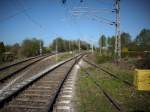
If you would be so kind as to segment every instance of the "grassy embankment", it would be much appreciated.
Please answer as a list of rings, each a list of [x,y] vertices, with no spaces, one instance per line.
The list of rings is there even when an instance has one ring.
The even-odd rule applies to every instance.
[[[90,66],[83,68],[86,70],[90,73],[91,73],[91,76],[97,81],[99,85],[101,85],[104,90],[114,99],[118,102],[123,110],[128,112],[139,111],[146,112],[150,111],[150,93],[148,92],[134,90],[136,89],[133,87],[131,87],[116,79],[115,79],[106,73],[105,73],[102,71],[98,71],[94,68]],[[77,96],[78,104],[77,102],[78,112],[111,112],[116,111],[114,107],[112,105],[105,97],[101,91],[96,86],[93,82],[90,77],[87,76],[83,70],[82,68],[77,82]],[[125,69],[112,63],[111,62],[108,58],[109,61],[103,61],[103,63],[100,63],[96,60],[98,59],[94,59],[92,60],[99,63],[96,64],[98,64],[104,67],[122,79],[126,80],[132,83],[133,83],[133,79],[134,71],[130,69]],[[91,61],[91,56],[90,59]]]

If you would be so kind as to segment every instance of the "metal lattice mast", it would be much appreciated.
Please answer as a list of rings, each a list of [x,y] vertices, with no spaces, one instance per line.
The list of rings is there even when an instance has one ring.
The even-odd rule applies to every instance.
[[[120,0],[116,0],[115,4],[116,14],[116,25],[115,23],[116,30],[116,34],[115,47],[115,52],[118,59],[122,58],[121,57],[121,41],[120,28]]]

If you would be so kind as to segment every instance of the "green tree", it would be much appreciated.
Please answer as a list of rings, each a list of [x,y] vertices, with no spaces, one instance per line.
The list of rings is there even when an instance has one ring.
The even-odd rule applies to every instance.
[[[11,48],[11,45],[5,45],[5,52],[10,52]]]
[[[64,52],[65,50],[65,45],[66,47],[65,42],[61,37],[56,37],[58,38],[54,39],[51,46],[54,51],[56,50],[56,46],[57,44],[57,48],[58,52]]]
[[[40,54],[40,50],[39,52],[40,48],[40,43],[42,43],[42,49],[43,47],[43,41],[39,40],[35,38],[31,38],[33,39],[25,39],[22,44],[21,47],[21,53],[22,55],[27,57],[39,55]]]
[[[79,41],[75,40],[67,40],[61,38],[61,37],[57,37],[59,38],[54,39],[51,45],[50,44],[50,49],[51,47],[54,52],[56,49],[56,44],[57,42],[57,46],[58,52],[63,52],[73,50],[78,50],[78,47]],[[81,50],[85,50],[90,46],[87,42],[83,41],[80,40],[80,44]]]
[[[103,53],[103,48],[106,47],[106,39],[105,35],[102,35],[99,39],[99,43],[100,51],[100,55],[104,54]]]
[[[74,40],[72,42],[71,40],[72,50],[77,50],[78,48],[78,42]]]
[[[81,50],[86,50],[90,47],[90,43],[89,45],[88,43],[84,41],[80,41],[81,46]]]
[[[127,33],[123,32],[122,34],[121,32],[121,47],[123,48],[128,46],[131,42],[131,37],[129,33]]]
[[[5,51],[5,46],[3,42],[0,42],[0,54],[4,53]]]
[[[43,47],[43,51],[44,55],[46,53],[51,53],[51,48],[49,47]]]
[[[5,52],[5,46],[3,42],[0,42],[0,63],[3,62],[4,57],[3,53]]]
[[[101,48],[106,46],[106,36],[104,35],[102,35],[99,40],[99,45]]]
[[[111,36],[113,37],[108,37],[107,41],[108,47],[109,52],[111,52],[113,56],[114,52],[115,46],[115,36]]]
[[[10,53],[11,51],[16,57],[19,56],[20,46],[17,42],[16,44],[12,45],[10,49]]]
[[[150,29],[142,29],[138,36],[137,36],[135,40],[136,44],[140,47],[138,48],[143,51],[144,50],[150,50]]]

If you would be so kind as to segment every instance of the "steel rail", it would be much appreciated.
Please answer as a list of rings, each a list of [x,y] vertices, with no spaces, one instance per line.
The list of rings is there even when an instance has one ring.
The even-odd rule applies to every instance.
[[[85,59],[82,60],[84,61],[90,65],[98,69],[103,71],[104,72],[108,74],[116,79],[121,81],[127,85],[132,87],[133,85],[128,81],[124,80],[120,78],[114,74],[108,71],[94,63],[89,61]]]
[[[46,55],[42,57],[43,56],[38,56],[37,58],[37,56],[31,59],[24,61],[25,62],[29,61],[33,59],[40,58],[22,67],[17,70],[16,70],[13,72],[1,78],[0,77],[0,81],[1,83],[5,82],[5,81],[13,76],[15,76],[15,75],[23,70],[28,67],[36,63],[37,62],[38,62],[43,59],[49,56],[52,56],[54,54],[49,54],[51,55]],[[11,67],[17,65],[18,65],[18,64],[18,63],[14,65],[11,65]],[[22,61],[21,63],[19,63],[20,64],[23,63]],[[9,68],[9,67],[8,66],[8,68]],[[3,68],[3,70],[4,70],[4,69]]]
[[[12,89],[8,94],[7,96],[1,96],[0,99],[0,109],[4,107],[5,104],[12,100],[12,98],[16,97],[18,94],[27,88],[35,82],[45,76],[49,73],[51,72],[62,65],[63,65],[68,62],[79,57],[80,56],[82,55],[80,54],[76,56],[68,59],[64,61],[62,61],[55,65],[49,68],[48,68],[34,76],[30,78],[25,81],[21,82],[16,88],[12,88]],[[50,105],[54,105],[52,104],[56,102],[55,101],[58,95],[57,96],[58,92],[53,99],[52,103]],[[65,78],[60,85],[59,89],[56,91],[59,92],[65,80]],[[70,70],[66,73],[68,74],[65,76],[66,79],[67,77],[71,70]],[[53,110],[52,109],[52,107],[50,106],[49,111]],[[74,66],[70,67],[73,68],[73,67]],[[76,60],[75,63],[77,62]]]
[[[36,58],[38,57],[42,57],[40,56],[37,56],[33,57],[27,58],[12,64],[7,65],[3,67],[0,67],[0,71],[4,70],[11,67],[25,62]]]
[[[87,73],[87,75],[96,86],[96,87],[100,89],[97,89],[104,94],[104,95],[108,100],[115,108],[117,111],[122,112],[124,111],[122,109],[118,102],[111,97],[102,87],[97,81],[97,80],[94,79],[91,74],[82,67],[80,66],[85,73],[86,75]]]
[[[73,64],[67,73],[65,77],[59,86],[59,87],[54,97],[53,98],[52,102],[49,104],[49,108],[48,112],[52,112],[53,110],[54,104],[55,104],[61,90],[67,78],[72,70],[76,63],[78,63],[78,62],[83,56],[82,54],[82,56],[77,59],[76,60],[74,64],[73,62]]]

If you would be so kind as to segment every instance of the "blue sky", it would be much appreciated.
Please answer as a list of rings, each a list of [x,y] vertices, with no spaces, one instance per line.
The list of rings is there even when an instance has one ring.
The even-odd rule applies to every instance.
[[[47,47],[52,41],[52,40],[58,36],[64,37],[66,39],[78,39],[80,38],[89,42],[93,42],[96,44],[98,39],[100,35],[104,34],[107,36],[111,36],[115,34],[115,28],[98,20],[93,19],[95,16],[108,18],[109,20],[114,21],[115,17],[114,13],[108,12],[102,9],[109,9],[109,10],[113,9],[113,4],[115,0],[83,0],[83,3],[80,3],[80,0],[67,0],[66,4],[62,4],[60,0],[0,0],[0,41],[2,41],[6,44],[13,44],[17,42],[20,43],[26,38],[30,38],[35,37],[43,40]],[[150,28],[150,12],[149,14],[150,9],[149,4],[150,6],[150,0],[121,0],[121,32],[127,32],[131,34],[132,38],[135,38],[138,33],[139,33],[141,29],[146,28]],[[71,11],[74,10],[79,10],[80,6],[82,11],[99,11],[96,13],[92,12],[92,15],[83,13],[78,15],[79,16],[74,16]]]

